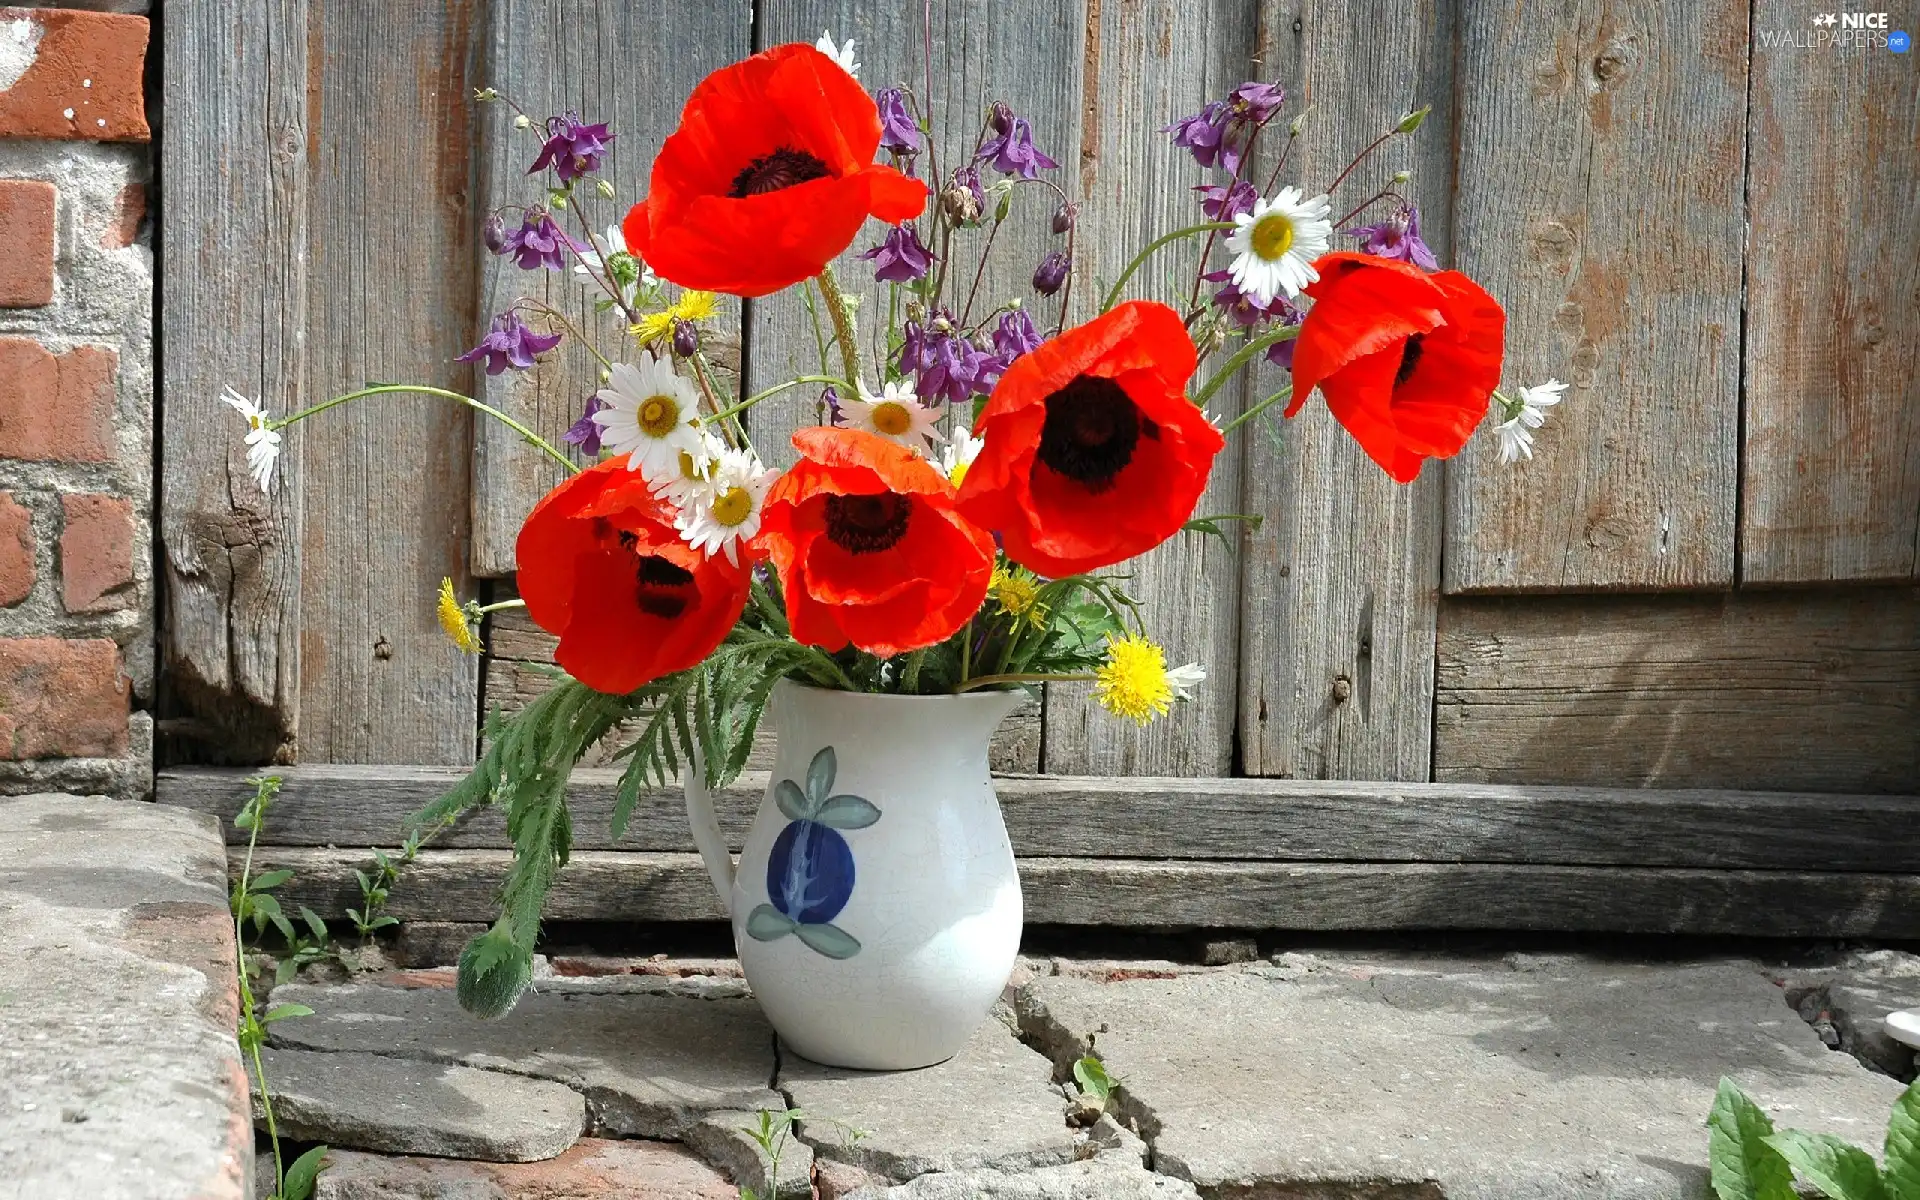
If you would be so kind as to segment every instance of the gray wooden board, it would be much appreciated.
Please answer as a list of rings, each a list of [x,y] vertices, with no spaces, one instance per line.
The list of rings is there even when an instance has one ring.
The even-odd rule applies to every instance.
[[[161,83],[170,126],[161,142],[161,383],[168,401],[160,410],[159,532],[165,581],[162,649],[169,710],[203,729],[190,749],[199,758],[231,752],[238,761],[267,760],[293,741],[299,719],[302,438],[287,437],[272,492],[263,496],[248,477],[241,419],[217,397],[231,385],[278,415],[302,405],[308,208],[307,5],[304,0],[246,0],[230,4],[185,6],[170,15]]]
[[[475,294],[472,243],[478,229],[470,203],[473,62],[479,45],[475,0],[387,6],[377,21],[352,4],[314,6],[309,84],[310,207],[304,385],[308,398],[327,398],[375,381],[424,383],[466,393],[474,373],[451,359],[473,344]],[[288,433],[303,444],[300,755],[309,761],[465,763],[473,758],[477,707],[477,665],[450,644],[435,618],[435,592],[446,576],[466,595],[470,440],[469,410],[441,398],[390,394],[330,411]]]
[[[1920,144],[1920,76],[1907,56],[1871,46],[1806,49],[1759,46],[1753,53],[1746,345],[1747,392],[1742,450],[1741,579],[1748,583],[1910,579],[1920,575],[1920,288],[1920,171],[1915,168],[1915,147]],[[1755,34],[1807,36],[1806,11],[1782,0],[1759,0],[1754,9]]]
[[[654,7],[604,0],[501,0],[491,6],[485,82],[522,107],[537,124],[527,131],[512,128],[513,110],[504,103],[482,109],[477,128],[480,137],[478,222],[491,210],[544,203],[543,177],[527,175],[544,135],[538,123],[570,108],[589,122],[608,121],[616,138],[597,178],[614,183],[616,199],[601,198],[591,180],[581,185],[574,209],[553,214],[577,238],[583,236],[577,218],[584,217],[597,238],[646,193],[652,159],[678,122],[681,104],[702,77],[747,55],[753,14],[746,0]],[[539,498],[562,478],[557,464],[496,421],[475,424],[472,570],[479,576],[501,576],[514,570],[514,545],[520,525]],[[534,370],[481,378],[482,397],[554,441],[578,418],[587,397],[598,388],[599,364],[572,334]],[[606,294],[579,273],[524,272],[511,262],[488,254],[475,240],[471,249],[481,257],[481,326],[524,294],[559,309],[614,361],[630,360],[635,351],[617,312],[595,314],[592,303]],[[739,306],[729,299],[713,324],[707,350],[723,373],[719,385],[731,390],[738,370]],[[548,329],[549,318],[530,317],[536,328]],[[516,210],[505,214],[510,226],[519,223]]]
[[[1082,72],[1085,100],[1079,140],[1078,191],[1085,199],[1079,227],[1073,321],[1096,313],[1100,296],[1138,251],[1157,236],[1205,219],[1191,188],[1201,182],[1201,170],[1161,129],[1259,72],[1250,64],[1255,36],[1253,7],[1235,0],[1146,0],[1142,3],[1089,5]],[[1193,699],[1144,729],[1116,719],[1089,700],[1089,685],[1049,685],[1045,769],[1059,774],[1231,775],[1239,664],[1239,535],[1229,524],[1229,541],[1187,532],[1115,570],[1132,575],[1125,589],[1143,602],[1142,614],[1153,637],[1165,645],[1170,666],[1198,661],[1209,673]],[[1166,248],[1132,279],[1122,298],[1157,299],[1185,311],[1201,243],[1191,239]],[[1217,458],[1197,515],[1242,513],[1239,448],[1231,443]],[[1237,382],[1216,392],[1208,407],[1217,417],[1239,412],[1245,388]]]
[[[1530,598],[1526,600],[1450,600],[1443,609],[1439,653],[1435,761],[1438,780],[1660,787],[1675,786],[1909,793],[1920,790],[1920,590],[1892,587],[1811,592],[1744,592],[1720,596]],[[1885,830],[1888,837],[1920,841],[1911,822]]]
[[[1903,938],[1920,935],[1920,876],[1502,865],[1182,862],[1031,858],[1020,862],[1027,921],[1031,924],[1327,930],[1423,929],[1514,930]],[[703,863],[697,854],[584,851],[563,867],[544,911],[548,920],[705,921],[725,919]],[[428,850],[406,870],[387,904],[390,914],[404,920],[490,921],[511,854],[500,850]],[[295,876],[275,890],[284,906],[308,905],[324,916],[360,901],[353,870],[371,861],[353,851],[273,847],[255,853],[255,870],[290,868]]]
[[[1140,779],[1028,777],[995,782],[1017,855],[1035,856],[1526,863],[1920,873],[1920,837],[1897,836],[1920,818],[1920,796],[1856,796],[1758,792],[1673,791],[1475,784],[1389,784],[1233,779]],[[449,789],[459,773],[443,768],[300,766],[280,770],[285,783],[261,838],[266,845],[390,846],[400,840],[404,819]],[[576,770],[569,792],[575,843],[582,850],[684,851],[692,849],[680,794],[672,790],[645,793],[621,842],[607,837],[617,771]],[[248,840],[230,819],[250,791],[240,771],[199,768],[163,769],[156,784],[161,802],[213,813],[226,821],[229,842]],[[766,787],[763,774],[746,776],[717,801],[723,831],[737,848]],[[499,812],[487,809],[440,836],[435,845],[456,848],[509,847]]]
[[[1448,468],[1445,585],[1449,592],[1620,588],[1650,590],[1727,586],[1733,579],[1739,419],[1744,144],[1749,44],[1747,0],[1679,5],[1643,0],[1601,5],[1460,0],[1455,261],[1505,305],[1508,318],[1506,388],[1558,379],[1573,385],[1539,431],[1533,460],[1502,465],[1492,431],[1485,427]],[[1781,150],[1776,169],[1798,174],[1798,142]],[[1790,271],[1773,275],[1778,288],[1798,291],[1803,283]],[[1754,58],[1808,59],[1803,52],[1754,50]]]
[[[1245,534],[1241,598],[1240,743],[1245,774],[1280,777],[1423,780],[1429,777],[1433,633],[1440,566],[1441,468],[1431,464],[1412,485],[1397,485],[1365,456],[1316,395],[1291,422],[1272,414],[1244,428],[1245,511],[1265,517],[1263,528]],[[1377,191],[1401,168],[1412,171],[1411,195],[1422,203],[1422,233],[1444,261],[1452,241],[1447,193],[1452,180],[1452,0],[1400,0],[1307,5],[1299,0],[1261,4],[1261,75],[1287,83],[1293,97],[1282,119],[1314,107],[1281,179],[1317,195],[1361,149],[1410,109],[1430,102],[1435,109],[1418,135],[1393,139],[1355,171],[1333,198],[1336,217]],[[1253,373],[1249,396],[1266,397],[1287,381],[1287,373],[1263,364]],[[1256,168],[1262,184],[1274,160],[1268,150]]]

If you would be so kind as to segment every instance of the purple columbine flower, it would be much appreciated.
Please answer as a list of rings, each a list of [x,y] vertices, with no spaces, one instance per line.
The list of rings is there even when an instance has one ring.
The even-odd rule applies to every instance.
[[[844,423],[844,412],[841,407],[838,391],[834,386],[829,385],[822,391],[821,402],[824,406],[828,415],[828,425],[839,426]]]
[[[1065,252],[1056,250],[1048,253],[1038,266],[1031,282],[1034,289],[1042,295],[1050,297],[1058,292],[1066,280],[1072,263]]]
[[[908,283],[926,276],[932,261],[931,253],[920,241],[912,224],[903,224],[889,229],[882,243],[858,255],[859,259],[875,262],[875,276],[878,281],[893,283]]]
[[[1053,169],[1059,165],[1035,147],[1030,126],[1026,120],[1013,115],[1003,104],[996,104],[994,124],[999,134],[982,145],[974,160],[976,164],[988,163],[1004,174],[1030,180],[1038,178],[1036,168]],[[1004,111],[1004,129],[1001,116]]]
[[[1250,214],[1258,198],[1258,194],[1252,183],[1243,179],[1236,179],[1229,185],[1206,185],[1192,189],[1201,194],[1201,204],[1203,211],[1210,219],[1218,221],[1231,221],[1237,216]]]
[[[595,394],[588,398],[582,416],[561,435],[561,440],[565,443],[576,446],[588,457],[596,457],[600,453],[603,428],[592,419],[594,415],[610,406]]]
[[[517,312],[510,309],[494,318],[487,333],[474,348],[457,357],[455,361],[468,362],[485,361],[486,374],[497,375],[508,369],[526,369],[535,365],[535,356],[554,348],[563,339],[561,334],[544,335],[536,333],[524,323]]]
[[[1283,327],[1301,325],[1305,318],[1304,311],[1283,297],[1277,297],[1274,304],[1269,310],[1269,317]],[[1270,363],[1290,371],[1293,367],[1294,355],[1298,342],[1297,337],[1271,344],[1265,352],[1265,358]]]
[[[952,330],[952,316],[941,311],[926,325],[912,321],[907,322],[899,362],[902,373],[911,372],[916,376],[915,391],[924,403],[939,395],[950,403],[961,403],[970,396],[991,387],[982,377],[996,377],[1001,364]]]
[[[537,174],[551,165],[563,183],[570,183],[577,178],[597,170],[610,142],[614,139],[605,123],[585,124],[572,111],[549,119],[545,124],[548,135],[539,155],[528,173]]]
[[[1277,84],[1250,81],[1237,86],[1227,97],[1227,104],[1234,118],[1252,124],[1260,124],[1268,121],[1284,102],[1285,94],[1284,88]]]
[[[940,199],[947,216],[956,224],[969,224],[979,219],[985,204],[985,192],[980,180],[978,170],[971,164],[955,170],[946,189],[942,191]]]
[[[1237,171],[1255,130],[1270,119],[1284,101],[1285,91],[1277,84],[1247,82],[1238,86],[1224,99],[1208,103],[1197,113],[1177,120],[1161,130],[1172,134],[1174,143],[1190,151],[1198,164],[1204,168],[1220,167],[1229,171]]]
[[[497,255],[504,252],[507,235],[504,220],[497,212],[489,216],[483,225],[482,238],[483,244],[489,252]]]
[[[1218,163],[1222,147],[1223,125],[1226,108],[1225,101],[1215,101],[1207,104],[1197,113],[1178,119],[1160,130],[1172,134],[1174,145],[1187,149],[1202,168],[1212,168]]]
[[[1225,285],[1211,298],[1214,304],[1218,306],[1237,324],[1244,328],[1251,328],[1274,318],[1286,308],[1291,308],[1284,296],[1277,295],[1269,304],[1262,305],[1242,291],[1231,280],[1231,270],[1222,269],[1204,274],[1201,279]]]
[[[514,255],[519,266],[527,270],[542,269],[560,271],[566,269],[566,249],[578,250],[583,248],[555,224],[549,213],[542,209],[528,210],[520,228],[509,233],[503,243],[500,253]]]
[[[1024,354],[1038,347],[1043,341],[1029,314],[1023,310],[1015,310],[1002,316],[993,335],[993,342],[1003,369]]]
[[[901,88],[884,88],[874,95],[882,126],[880,147],[896,154],[917,155],[923,147],[922,136],[908,109]]]
[[[690,358],[700,350],[700,336],[698,328],[693,322],[675,317],[672,322],[671,344],[675,354],[682,358]]]
[[[1419,235],[1419,215],[1417,207],[1407,205],[1400,208],[1381,222],[1348,230],[1346,235],[1361,239],[1360,249],[1365,253],[1410,262],[1426,270],[1439,270],[1437,259]]]

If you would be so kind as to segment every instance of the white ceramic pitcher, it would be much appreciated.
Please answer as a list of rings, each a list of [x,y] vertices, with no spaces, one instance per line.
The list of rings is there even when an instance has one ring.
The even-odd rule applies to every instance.
[[[782,680],[773,691],[769,716],[778,739],[775,770],[736,867],[721,835],[709,792],[694,774],[686,782],[686,803],[695,841],[731,917],[738,956],[755,996],[788,1049],[821,1064],[867,1069],[906,1069],[932,1065],[954,1056],[988,1014],[1010,975],[1022,932],[1023,903],[1013,855],[989,774],[988,746],[995,729],[1026,698],[1023,692],[979,692],[956,696],[875,695],[824,690]]]

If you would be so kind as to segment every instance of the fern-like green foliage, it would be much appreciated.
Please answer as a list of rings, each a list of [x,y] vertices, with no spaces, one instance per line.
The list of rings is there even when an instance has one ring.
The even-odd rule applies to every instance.
[[[1895,1103],[1886,1135],[1884,1167],[1869,1152],[1830,1135],[1790,1129],[1775,1131],[1768,1116],[1731,1081],[1723,1079],[1708,1121],[1711,1131],[1711,1180],[1719,1200],[1795,1200],[1793,1181],[1796,1175],[1831,1200],[1920,1200],[1920,1083],[1910,1086]]]

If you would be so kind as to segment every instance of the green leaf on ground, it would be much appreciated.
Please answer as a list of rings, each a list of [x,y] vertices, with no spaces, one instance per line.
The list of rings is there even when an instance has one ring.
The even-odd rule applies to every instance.
[[[309,1200],[314,1191],[318,1175],[328,1165],[325,1161],[329,1146],[319,1145],[308,1150],[287,1167],[280,1195],[283,1200]]]
[[[313,1015],[314,1010],[305,1005],[296,1003],[285,1003],[276,1006],[269,1010],[262,1019],[263,1024],[271,1023],[282,1019],[309,1016]]]
[[[1832,1200],[1887,1200],[1877,1165],[1869,1153],[1834,1136],[1787,1129],[1768,1137],[1765,1142],[1780,1153],[1798,1174],[1805,1178]]]
[[[1891,1200],[1920,1200],[1920,1081],[1915,1081],[1895,1103],[1890,1119],[1885,1142],[1885,1184]]]
[[[1091,1054],[1076,1060],[1073,1066],[1073,1076],[1081,1092],[1099,1101],[1103,1106],[1110,1101],[1113,1083],[1100,1060]],[[1749,1200],[1744,1197],[1740,1200]]]
[[[1723,1077],[1708,1118],[1712,1185],[1719,1200],[1798,1200],[1792,1184],[1792,1171],[1784,1158],[1764,1140],[1774,1132],[1770,1117],[1731,1080]]]

